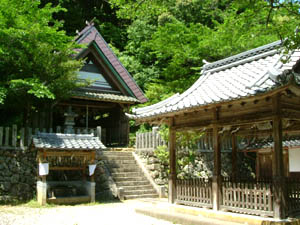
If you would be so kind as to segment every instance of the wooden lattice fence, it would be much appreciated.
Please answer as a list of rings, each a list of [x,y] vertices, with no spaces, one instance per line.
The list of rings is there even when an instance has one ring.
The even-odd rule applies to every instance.
[[[228,178],[224,178],[222,182],[222,199],[221,208],[224,209],[236,212],[258,215],[267,216],[273,216],[273,206],[272,183],[270,180],[262,180],[258,181],[254,180],[232,180]]]
[[[291,214],[295,213],[300,211],[300,178],[287,178],[286,180],[286,184],[288,199],[287,198],[288,206],[288,213]]]
[[[211,179],[199,178],[197,179],[189,179],[179,180],[181,179],[176,180],[176,191],[177,189],[176,195],[177,197],[176,202],[180,204],[188,205],[193,206],[201,206],[212,207],[212,190]]]

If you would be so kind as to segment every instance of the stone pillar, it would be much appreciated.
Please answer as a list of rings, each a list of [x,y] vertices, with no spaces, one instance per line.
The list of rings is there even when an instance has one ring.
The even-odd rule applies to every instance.
[[[170,167],[169,182],[169,190],[168,197],[169,203],[175,203],[176,197],[176,175],[177,177],[176,170],[176,131],[172,128],[172,124],[169,129],[169,163]]]
[[[42,181],[37,181],[37,200],[40,205],[45,205],[47,202],[47,183]]]
[[[272,153],[272,164],[273,186],[273,198],[274,218],[278,219],[282,219],[286,218],[287,198],[287,194],[285,182],[284,171],[284,161],[282,145],[282,121],[281,114],[280,97],[281,96],[277,95],[272,98],[273,110],[274,115],[273,118],[273,129],[274,149]]]
[[[90,202],[95,202],[95,186],[96,186],[95,182],[86,182],[85,185],[87,192],[87,193],[90,197]]]

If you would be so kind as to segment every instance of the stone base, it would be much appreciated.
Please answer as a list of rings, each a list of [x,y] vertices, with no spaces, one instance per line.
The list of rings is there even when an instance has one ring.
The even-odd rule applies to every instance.
[[[95,202],[95,186],[96,186],[95,182],[81,181],[74,181],[58,182],[54,181],[46,182],[38,181],[37,184],[37,200],[40,205],[45,205],[46,203],[61,204],[74,204],[78,203]],[[63,185],[67,186],[70,185],[78,187],[83,187],[85,191],[84,191],[83,195],[77,196],[60,196],[58,197],[49,195],[48,197],[47,193],[52,189],[50,188],[57,185]]]

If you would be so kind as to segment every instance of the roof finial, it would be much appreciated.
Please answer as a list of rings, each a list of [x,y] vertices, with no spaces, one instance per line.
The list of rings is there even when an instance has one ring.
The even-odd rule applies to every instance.
[[[90,22],[86,20],[86,24],[89,26],[93,26],[94,25],[94,21],[96,18],[95,16]]]
[[[202,61],[206,66],[206,64],[210,64],[210,62],[209,62],[204,59]]]

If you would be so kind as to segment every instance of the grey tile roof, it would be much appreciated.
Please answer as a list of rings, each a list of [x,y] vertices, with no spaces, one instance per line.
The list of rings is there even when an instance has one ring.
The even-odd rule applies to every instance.
[[[94,24],[88,24],[78,35],[76,38],[76,43],[83,44],[89,44],[93,42],[95,42],[104,55],[115,70],[120,76],[120,77],[127,86],[133,93],[136,98],[142,103],[144,103],[148,101],[143,92],[129,73],[123,65],[119,60],[117,56],[116,56],[98,31],[94,26]],[[83,51],[85,50],[83,49],[76,49],[75,51],[79,54]]]
[[[268,91],[281,85],[277,80],[279,76],[284,75],[289,69],[290,71],[300,58],[300,51],[296,50],[290,54],[288,63],[283,64],[282,59],[283,56],[280,50],[281,42],[279,41],[218,61],[204,65],[199,79],[187,90],[181,94],[177,94],[166,100],[150,106],[132,110],[136,115],[127,115],[133,119],[146,118],[153,118],[159,115],[186,110],[186,109],[234,100],[252,96]]]
[[[121,95],[109,93],[104,93],[96,92],[88,90],[79,90],[75,92],[74,91],[73,98],[86,99],[102,101],[118,102],[129,103],[139,103],[139,100],[135,98],[128,96]]]
[[[265,139],[253,139],[249,144],[243,143],[244,142],[239,143],[239,149],[243,151],[244,150],[252,150],[269,149],[273,148],[274,142],[273,143],[273,138],[267,138]],[[284,137],[283,139],[282,146],[285,147],[291,148],[294,147],[300,147],[300,136],[292,136],[290,137]]]
[[[106,148],[99,139],[98,137],[95,137],[91,134],[71,134],[49,133],[37,133],[39,134],[33,136],[32,140],[33,142],[33,146],[36,148],[50,149],[75,150],[89,150],[104,149]]]

